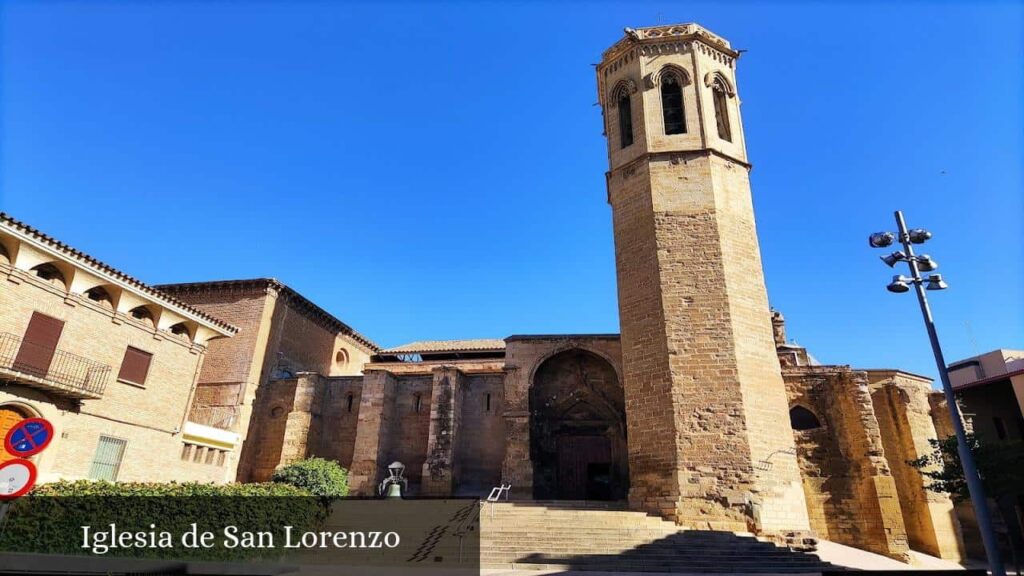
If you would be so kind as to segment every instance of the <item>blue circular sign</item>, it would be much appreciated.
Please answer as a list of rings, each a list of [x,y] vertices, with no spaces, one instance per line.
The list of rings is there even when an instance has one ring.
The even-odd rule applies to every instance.
[[[52,439],[53,435],[53,427],[50,422],[42,418],[29,418],[18,423],[9,430],[5,438],[4,445],[8,453],[15,456],[24,457],[35,455],[45,449]]]

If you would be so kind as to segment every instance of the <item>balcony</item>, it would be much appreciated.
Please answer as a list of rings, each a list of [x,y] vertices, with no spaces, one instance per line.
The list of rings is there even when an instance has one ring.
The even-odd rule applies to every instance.
[[[60,349],[54,349],[23,341],[21,337],[8,333],[0,333],[0,379],[21,383],[54,394],[80,400],[101,398],[111,375],[111,367]]]
[[[187,442],[214,447],[220,449],[232,450],[239,444],[240,435],[234,431],[237,424],[240,410],[239,406],[212,406],[194,405],[189,414],[183,433],[183,439]]]
[[[239,414],[239,406],[206,406],[194,405],[189,414],[188,421],[207,426],[217,428],[224,430],[234,430]]]

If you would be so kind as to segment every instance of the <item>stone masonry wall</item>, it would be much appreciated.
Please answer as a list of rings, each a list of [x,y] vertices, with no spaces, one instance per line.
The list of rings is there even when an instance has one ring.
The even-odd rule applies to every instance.
[[[946,559],[961,560],[964,554],[952,502],[948,496],[926,490],[926,480],[918,470],[909,465],[909,461],[931,453],[932,447],[929,441],[937,437],[931,414],[931,407],[929,403],[930,380],[892,371],[868,371],[874,410],[878,422],[887,460],[897,485],[902,513],[911,548]]]
[[[811,527],[820,537],[908,562],[908,543],[896,487],[886,460],[878,424],[874,414],[866,374],[840,366],[786,368],[783,373],[786,383],[790,406],[802,406],[816,415],[822,426],[810,430],[794,432]]]
[[[506,442],[502,400],[504,384],[504,374],[489,375],[467,375],[462,390],[462,433],[456,438],[455,459],[457,483],[454,492],[459,495],[487,496],[491,488],[500,484]]]
[[[320,428],[315,443],[311,444],[311,455],[336,461],[347,470],[351,468],[357,429],[362,390],[362,376],[321,378],[319,382],[321,398]]]

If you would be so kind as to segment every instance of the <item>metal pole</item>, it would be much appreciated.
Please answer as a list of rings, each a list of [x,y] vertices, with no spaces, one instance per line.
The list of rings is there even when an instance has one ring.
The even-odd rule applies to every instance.
[[[993,576],[1005,576],[1005,569],[1000,553],[981,479],[978,473],[971,450],[968,444],[962,419],[950,381],[931,312],[927,302],[925,291],[917,262],[914,258],[913,248],[902,212],[896,210],[895,215],[898,227],[899,239],[904,246],[913,278],[913,282],[929,337],[956,435],[959,455],[989,563],[990,571]]]

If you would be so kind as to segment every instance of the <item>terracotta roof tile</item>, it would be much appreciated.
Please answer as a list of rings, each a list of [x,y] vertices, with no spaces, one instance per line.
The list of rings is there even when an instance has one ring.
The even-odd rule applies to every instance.
[[[14,229],[40,241],[58,251],[83,263],[86,268],[91,267],[107,273],[153,297],[157,300],[186,311],[222,329],[231,334],[237,334],[238,328],[152,287],[131,276],[80,251],[16,219],[4,212],[0,212],[0,223],[6,224]]]
[[[464,340],[418,341],[391,348],[381,350],[379,354],[414,354],[448,352],[500,351],[505,349],[505,341],[501,339],[468,339]]]

